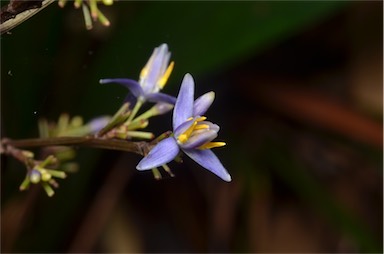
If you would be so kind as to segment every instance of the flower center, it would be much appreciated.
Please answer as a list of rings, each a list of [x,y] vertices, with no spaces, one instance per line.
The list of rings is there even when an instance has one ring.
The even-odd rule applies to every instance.
[[[200,122],[206,120],[206,117],[198,117],[200,118],[196,118],[190,127],[176,138],[182,144],[183,144],[188,141],[188,140],[194,131],[199,130],[209,129],[209,126],[205,124],[199,124],[198,126],[198,122]],[[189,121],[193,119],[192,117],[188,119],[186,120]]]
[[[218,129],[214,128],[212,129],[213,124],[211,124],[208,122],[202,123],[202,121],[206,120],[206,117],[196,117],[195,119],[191,118],[187,119],[187,121],[193,120],[193,123],[182,133],[177,137],[177,142],[181,145],[185,145],[188,141],[192,143],[189,145],[196,144],[195,148],[200,150],[211,149],[211,148],[224,146],[227,144],[224,142],[210,142],[218,135],[212,135],[212,131],[217,133]],[[205,136],[209,132],[211,133]]]

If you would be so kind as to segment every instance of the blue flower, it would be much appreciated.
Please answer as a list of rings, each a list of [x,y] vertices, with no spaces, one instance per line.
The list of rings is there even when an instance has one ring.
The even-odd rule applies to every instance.
[[[210,92],[205,94],[194,101],[194,80],[190,74],[185,74],[176,102],[173,113],[173,136],[167,138],[158,143],[139,163],[136,168],[139,170],[149,170],[165,164],[173,160],[178,155],[181,150],[199,164],[218,176],[225,181],[230,182],[231,177],[214,153],[210,149],[216,147],[224,146],[225,142],[210,142],[217,137],[219,126],[208,121],[206,121],[206,117],[202,116],[210,106],[214,99],[214,92]]]
[[[168,50],[167,44],[163,44],[156,48],[155,48],[150,58],[147,63],[141,71],[139,81],[134,80],[130,79],[121,78],[113,79],[101,79],[100,82],[101,84],[110,83],[117,83],[122,85],[129,89],[134,96],[138,99],[138,104],[142,105],[141,104],[146,101],[155,102],[167,102],[165,103],[175,104],[176,98],[172,96],[159,92],[165,85],[173,69],[174,62],[169,63],[171,53]]]

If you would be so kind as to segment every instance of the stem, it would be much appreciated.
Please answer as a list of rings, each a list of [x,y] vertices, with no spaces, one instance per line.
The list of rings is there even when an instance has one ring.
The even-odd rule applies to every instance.
[[[53,0],[27,1],[22,0],[11,0],[9,4],[1,8],[0,16],[1,18],[0,30],[1,34],[2,34],[12,29],[28,19],[49,5],[55,1]]]
[[[142,105],[144,101],[143,101],[142,97],[139,97],[137,100],[137,101],[134,108],[133,109],[127,121],[127,122],[131,122],[132,120],[136,115],[138,111]]]
[[[0,144],[6,148],[0,152],[7,153],[7,146],[19,148],[33,147],[56,146],[80,146],[122,151],[136,153],[136,154],[145,155],[145,151],[149,151],[152,144],[143,141],[139,142],[135,142],[123,140],[105,139],[89,136],[84,137],[57,137],[47,138],[25,139],[18,140],[2,139]]]

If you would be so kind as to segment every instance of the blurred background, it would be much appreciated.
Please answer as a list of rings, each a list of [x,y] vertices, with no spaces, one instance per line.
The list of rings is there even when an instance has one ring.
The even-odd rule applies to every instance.
[[[40,186],[19,193],[18,188],[25,175],[25,167],[11,158],[1,157],[1,252],[378,252],[383,252],[383,124],[383,3],[379,1],[222,2],[177,2],[117,1],[110,7],[99,7],[112,23],[108,29],[97,23],[92,31],[85,30],[82,12],[73,8],[70,2],[63,10],[54,3],[1,38],[1,136],[16,139],[38,137],[37,120],[42,117],[56,121],[62,112],[83,116],[85,120],[101,115],[115,113],[128,91],[119,85],[99,85],[98,79],[123,77],[136,79],[154,48],[164,42],[168,44],[176,66],[164,91],[176,95],[184,74],[188,72],[195,76],[196,96],[212,90],[216,92],[216,101],[207,113],[208,118],[221,126],[220,139],[226,141],[227,147],[214,149],[234,180],[227,184],[186,157],[183,164],[169,163],[176,177],[171,178],[163,174],[163,179],[157,182],[150,172],[139,172],[134,169],[141,156],[128,153],[87,148],[76,148],[80,170],[61,181],[54,197],[48,198]],[[171,128],[171,113],[152,120],[148,129],[158,135]]]

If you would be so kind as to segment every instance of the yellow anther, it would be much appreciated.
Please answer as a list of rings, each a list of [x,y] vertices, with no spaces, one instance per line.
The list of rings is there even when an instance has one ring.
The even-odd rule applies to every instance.
[[[189,121],[193,119],[193,117],[191,117],[186,120]]]
[[[147,75],[148,74],[148,70],[147,65],[141,70],[140,75],[140,79],[144,79]]]
[[[163,76],[162,76],[158,82],[158,86],[162,89],[165,85],[172,71],[174,66],[174,62],[172,61],[169,65]]]
[[[198,149],[204,150],[206,149],[210,149],[212,148],[225,146],[227,144],[224,142],[210,142],[208,143],[207,143],[199,147]]]
[[[188,138],[186,134],[181,134],[178,138],[178,139],[181,143],[185,143],[186,142]]]
[[[209,125],[205,124],[199,124],[195,126],[195,130],[208,129],[209,129]]]
[[[197,122],[203,121],[207,119],[207,117],[203,116],[196,119]]]
[[[198,122],[194,122],[184,133],[180,134],[178,138],[177,138],[181,143],[185,143],[191,135],[194,130],[197,123]]]

